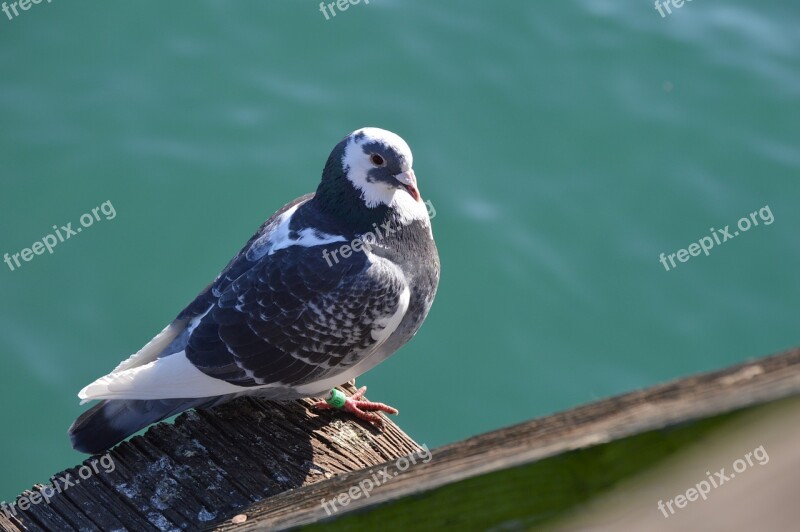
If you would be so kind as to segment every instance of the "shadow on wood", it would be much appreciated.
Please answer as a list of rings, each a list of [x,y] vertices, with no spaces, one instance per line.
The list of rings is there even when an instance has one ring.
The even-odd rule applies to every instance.
[[[209,411],[194,411],[179,415],[174,424],[162,423],[114,448],[109,455],[113,462],[113,471],[107,473],[102,468],[82,479],[79,466],[53,476],[74,483],[45,502],[41,496],[41,484],[19,496],[39,503],[27,505],[19,497],[13,507],[5,506],[0,513],[0,525],[5,530],[174,530],[183,529],[194,530],[261,500],[291,489],[328,479],[340,473],[362,469],[419,450],[418,446],[393,423],[387,422],[382,433],[342,413],[313,413],[308,408],[311,400],[279,403],[243,398]],[[343,388],[351,394],[355,390],[348,385]]]

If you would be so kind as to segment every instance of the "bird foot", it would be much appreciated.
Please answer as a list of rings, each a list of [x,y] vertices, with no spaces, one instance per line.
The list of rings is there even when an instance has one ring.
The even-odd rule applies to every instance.
[[[374,413],[379,411],[389,414],[397,414],[398,410],[383,403],[373,402],[361,399],[368,388],[365,385],[356,391],[351,397],[347,397],[340,391],[333,388],[324,401],[320,401],[311,405],[318,410],[329,410],[333,409],[346,411],[358,418],[379,427],[383,427],[383,420],[378,414]]]

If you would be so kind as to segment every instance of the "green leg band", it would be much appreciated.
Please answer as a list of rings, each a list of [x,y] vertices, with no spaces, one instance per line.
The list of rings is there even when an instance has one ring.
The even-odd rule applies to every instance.
[[[325,399],[326,403],[337,409],[341,409],[345,405],[346,399],[345,394],[339,390],[334,388],[330,391],[328,395]]]

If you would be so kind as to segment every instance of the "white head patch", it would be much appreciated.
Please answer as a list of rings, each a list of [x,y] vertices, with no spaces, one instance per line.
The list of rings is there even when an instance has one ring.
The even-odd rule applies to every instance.
[[[403,192],[382,182],[372,182],[367,179],[368,173],[373,167],[368,154],[363,151],[364,144],[378,143],[397,152],[408,164],[410,169],[413,165],[413,156],[409,147],[405,141],[395,133],[379,128],[367,127],[355,131],[349,135],[350,140],[346,146],[342,162],[348,178],[359,191],[368,207],[374,207],[380,204],[388,205],[392,203],[395,194]]]

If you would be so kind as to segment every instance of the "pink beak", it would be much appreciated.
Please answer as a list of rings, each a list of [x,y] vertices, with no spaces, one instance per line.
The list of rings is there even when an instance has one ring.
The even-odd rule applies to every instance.
[[[394,176],[400,183],[404,185],[406,189],[413,198],[417,201],[422,201],[417,187],[417,183],[415,174],[413,169],[409,169]]]

